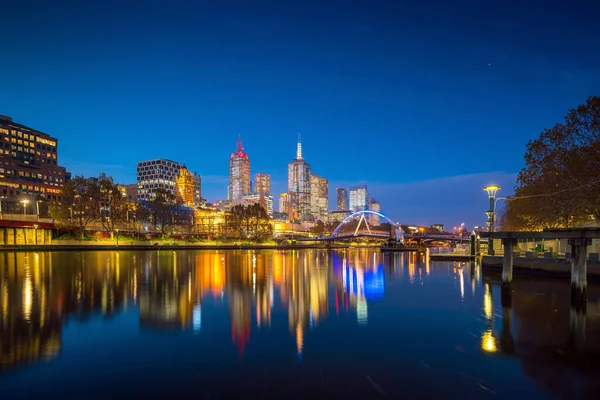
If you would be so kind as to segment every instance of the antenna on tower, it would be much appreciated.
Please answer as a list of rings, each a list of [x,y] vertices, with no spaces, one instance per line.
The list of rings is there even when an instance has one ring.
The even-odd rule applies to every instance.
[[[298,136],[297,151],[297,155],[296,159],[302,159],[302,146],[301,139],[301,135],[298,131]]]

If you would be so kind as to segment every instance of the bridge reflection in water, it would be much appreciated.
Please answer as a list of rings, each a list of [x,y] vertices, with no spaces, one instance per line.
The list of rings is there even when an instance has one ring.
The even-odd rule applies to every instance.
[[[299,251],[187,251],[48,253],[0,253],[0,369],[19,372],[22,365],[47,361],[50,368],[63,350],[63,332],[65,324],[78,325],[100,318],[109,321],[121,315],[135,315],[141,330],[173,335],[184,332],[203,338],[203,332],[214,332],[225,315],[230,333],[229,346],[239,360],[268,350],[261,336],[278,331],[277,322],[287,318],[287,338],[295,343],[295,357],[302,360],[307,349],[333,349],[326,356],[345,360],[348,349],[333,354],[342,337],[360,341],[363,334],[368,342],[392,347],[385,349],[409,360],[411,347],[423,348],[434,346],[436,354],[423,350],[418,366],[409,367],[416,379],[430,380],[432,357],[455,357],[462,352],[473,352],[483,358],[481,362],[498,357],[519,359],[526,375],[548,394],[574,398],[598,395],[600,343],[600,287],[589,285],[587,310],[571,310],[569,285],[561,281],[514,281],[511,298],[501,298],[499,281],[482,277],[479,265],[464,263],[430,263],[427,256],[414,253],[385,254],[369,249],[338,251],[313,250]],[[402,338],[408,329],[403,320],[417,333],[429,318],[440,332],[462,343],[456,350],[433,344],[427,338],[427,347],[420,347],[419,336],[412,335],[413,345],[399,344],[395,337]],[[460,313],[473,308],[474,325],[458,329],[451,321],[440,319],[438,313]],[[213,336],[209,343],[223,354],[223,336]],[[382,368],[380,384],[393,385],[395,377],[385,381],[386,370]],[[388,372],[398,367],[389,360],[385,364]],[[375,369],[382,360],[364,361]],[[337,370],[343,369],[346,361],[340,361]],[[171,346],[176,347],[178,339],[174,336]],[[456,374],[454,367],[443,373]]]

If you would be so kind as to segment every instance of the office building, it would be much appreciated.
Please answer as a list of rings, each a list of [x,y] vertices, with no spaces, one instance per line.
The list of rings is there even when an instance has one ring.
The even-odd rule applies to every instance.
[[[14,122],[10,117],[0,115],[0,195],[9,198],[14,197],[18,198],[25,197],[41,196],[49,200],[56,199],[65,183],[71,177],[64,167],[59,166],[58,159],[58,140],[47,134]]]
[[[311,213],[314,219],[319,219],[323,221],[327,221],[328,209],[328,180],[319,176],[315,174],[311,174]]]
[[[231,202],[233,206],[241,204],[242,205],[247,206],[251,204],[259,204],[266,210],[269,217],[273,217],[274,210],[273,207],[274,199],[273,201],[273,196],[269,195],[252,194],[246,195],[241,199],[236,199]]]
[[[179,175],[181,167],[180,163],[165,159],[155,159],[138,162],[137,171],[138,190],[137,197],[139,201],[148,201],[152,200],[157,189],[164,189],[176,196],[176,179]]]
[[[353,212],[362,210],[366,210],[368,206],[368,198],[367,183],[350,188],[349,193],[349,209]]]
[[[250,161],[248,155],[245,153],[240,136],[238,138],[236,151],[231,154],[229,162],[229,190],[228,199],[230,200],[241,199],[243,196],[251,194],[250,171]]]
[[[377,212],[379,213],[381,209],[380,206],[380,202],[376,201],[375,199],[371,198],[369,201],[369,210],[372,211]],[[381,222],[379,216],[374,214],[369,214],[368,219],[369,224],[373,226],[379,226]]]
[[[195,173],[191,173],[184,165],[180,170],[179,174],[176,178],[177,200],[188,207],[200,207],[202,203],[201,190],[201,177]]]
[[[352,213],[348,210],[331,210],[328,217],[328,221],[331,222],[340,222],[342,221]]]
[[[253,194],[260,194],[261,190],[266,195],[271,195],[271,179],[269,174],[259,173],[255,175],[254,182],[254,189]]]
[[[308,219],[311,213],[311,203],[310,199],[311,195],[310,180],[311,173],[309,164],[302,158],[302,144],[299,136],[298,138],[296,158],[288,164],[288,214],[293,216],[293,219]]]
[[[348,190],[344,188],[337,188],[336,191],[337,198],[336,209],[339,210],[347,210],[349,209],[348,204]]]

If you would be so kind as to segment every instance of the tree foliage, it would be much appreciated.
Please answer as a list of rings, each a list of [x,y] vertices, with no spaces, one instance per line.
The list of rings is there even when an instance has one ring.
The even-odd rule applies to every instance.
[[[273,231],[273,227],[270,221],[266,210],[258,203],[247,206],[239,205],[234,206],[230,212],[225,215],[225,228],[228,235],[240,238],[251,238],[256,240],[260,240],[272,235]]]
[[[82,235],[87,225],[92,221],[99,217],[99,186],[81,176],[77,176],[65,184],[61,192],[61,196],[59,201],[53,201],[49,207],[49,211],[52,218],[56,220],[58,224],[73,229],[78,229]]]
[[[148,202],[146,204],[151,215],[154,227],[159,230],[163,235],[167,234],[169,228],[175,225],[175,215],[178,204],[177,199],[175,194],[163,188],[158,188],[154,194],[154,198]]]
[[[589,97],[585,104],[568,111],[564,123],[559,123],[550,129],[543,130],[539,138],[529,141],[525,157],[525,166],[518,175],[515,196],[506,204],[500,223],[504,230],[537,230],[547,228],[557,228],[572,227],[592,218],[600,220],[600,97]]]

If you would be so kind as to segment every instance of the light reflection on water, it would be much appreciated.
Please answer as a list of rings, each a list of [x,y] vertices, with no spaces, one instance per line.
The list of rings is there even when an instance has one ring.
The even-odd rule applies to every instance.
[[[0,253],[0,385],[9,394],[75,396],[79,384],[87,388],[86,396],[107,397],[106,379],[129,395],[169,395],[173,389],[219,398],[252,396],[279,397],[322,395],[361,398],[386,396],[439,396],[455,392],[468,397],[494,396],[507,397],[516,392],[531,397],[589,397],[597,395],[600,347],[600,306],[597,286],[589,285],[589,308],[584,312],[570,309],[568,280],[514,281],[511,301],[501,301],[499,281],[483,276],[478,264],[429,261],[417,253],[391,254],[363,249],[346,251],[185,251],[53,253]]]

